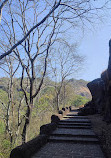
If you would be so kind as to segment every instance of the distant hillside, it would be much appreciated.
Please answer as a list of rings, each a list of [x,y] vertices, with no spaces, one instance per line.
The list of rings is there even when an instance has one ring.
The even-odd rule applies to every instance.
[[[69,80],[68,81],[68,82],[73,88],[74,91],[73,92],[77,95],[85,96],[86,98],[91,99],[91,95],[89,89],[87,88],[87,84],[88,82],[84,80],[80,79],[81,80],[71,79]],[[8,83],[8,78],[2,77],[4,78],[0,78],[0,89],[4,90],[5,91],[9,90],[7,89]],[[20,80],[19,78],[15,78],[14,81],[14,86],[17,90],[18,92],[20,89]],[[51,85],[53,86],[54,85],[53,81],[52,81],[48,78],[47,77],[44,81],[44,85],[46,86]],[[37,84],[40,80],[41,79],[37,79]],[[27,89],[27,92],[29,92],[29,89]]]
[[[73,86],[74,92],[75,94],[79,95],[84,96],[89,99],[91,99],[91,95],[89,89],[87,88],[87,84],[88,82],[84,80],[80,79],[81,80],[71,79],[70,78],[69,83]]]

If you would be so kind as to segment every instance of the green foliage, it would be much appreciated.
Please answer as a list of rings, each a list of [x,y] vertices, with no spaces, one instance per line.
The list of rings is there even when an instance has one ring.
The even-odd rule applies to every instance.
[[[3,134],[5,130],[5,125],[3,121],[0,121],[0,134]]]
[[[10,144],[11,145],[9,140],[5,139],[4,139],[2,143],[4,149],[6,149],[10,148]]]
[[[9,140],[4,138],[4,140],[2,136],[2,139],[0,146],[1,151],[0,154],[0,158],[8,158],[11,151],[11,145]]]
[[[85,97],[78,95],[77,95],[75,99],[72,103],[73,106],[78,107],[78,106],[86,104],[86,103],[90,100]]]
[[[0,152],[0,158],[4,158],[3,154]]]
[[[42,91],[42,95],[49,94],[53,94],[55,89],[53,88],[55,87],[47,87],[43,90]]]
[[[8,93],[5,91],[1,89],[0,90],[0,101],[6,104],[8,101]]]
[[[52,103],[54,96],[51,94],[47,95],[49,94],[45,94],[40,97],[38,103],[37,101],[35,105],[37,109],[37,112],[43,111],[45,109]]]
[[[11,145],[9,140],[7,136],[6,138],[5,130],[5,126],[4,122],[0,120],[0,158],[8,158],[9,156],[9,154],[11,149]]]

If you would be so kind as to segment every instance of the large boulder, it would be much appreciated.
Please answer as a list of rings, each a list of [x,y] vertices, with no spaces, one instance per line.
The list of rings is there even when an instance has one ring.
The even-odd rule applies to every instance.
[[[110,72],[109,74],[110,70],[111,69],[107,70],[109,69],[105,70],[101,75],[101,79],[102,78],[105,84],[105,88],[104,103],[104,120],[107,122],[111,122],[111,85]]]
[[[109,42],[109,58],[107,71],[106,69],[101,75],[102,80],[104,81],[105,87],[104,103],[104,120],[108,122],[111,122],[111,39]]]
[[[87,86],[89,89],[91,93],[92,97],[93,106],[95,107],[92,107],[96,109],[94,110],[98,113],[101,113],[103,109],[103,103],[105,91],[105,86],[104,81],[100,78],[94,80],[93,81],[88,83]]]
[[[78,114],[79,115],[81,116],[82,114],[82,116],[91,115],[95,114],[96,112],[93,101],[90,101],[83,106],[85,107],[80,108]]]

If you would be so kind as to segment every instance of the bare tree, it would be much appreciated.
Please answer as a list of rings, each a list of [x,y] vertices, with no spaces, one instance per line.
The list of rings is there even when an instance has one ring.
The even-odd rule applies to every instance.
[[[72,0],[73,1],[67,0],[58,0],[52,1],[46,0],[44,4],[42,1],[33,1],[36,7],[40,8],[40,12],[38,14],[39,18],[37,19],[43,19],[38,22],[37,20],[36,23],[36,24],[31,27],[26,31],[25,35],[23,35],[21,39],[17,40],[16,43],[13,44],[13,46],[11,46],[7,52],[1,52],[1,54],[0,59],[1,59],[13,52],[13,50],[25,41],[30,34],[31,33],[44,23],[48,19],[53,16],[52,15],[52,14],[56,13],[57,16],[59,11],[59,19],[62,19],[63,24],[64,22],[64,21],[69,23],[71,28],[72,25],[76,26],[75,25],[75,21],[77,25],[78,20],[82,22],[81,23],[82,25],[86,25],[85,23],[89,22],[91,23],[94,18],[94,16],[98,17],[98,10],[102,9],[107,5],[108,1],[104,1],[102,6],[96,7],[93,2],[85,0],[76,1]],[[30,1],[28,0],[26,2],[26,3],[23,1],[20,2],[25,4],[25,10],[26,12],[26,7]],[[14,4],[14,5],[17,10],[18,6]],[[9,1],[9,3],[12,3],[12,1]],[[15,2],[13,1],[13,3],[17,3]],[[41,12],[41,8],[43,8],[42,10]],[[45,15],[45,16],[42,15],[46,14]],[[1,7],[2,9],[2,4]],[[47,13],[46,11],[47,9]],[[74,20],[75,19],[77,20]]]
[[[14,112],[14,103],[15,105],[14,97],[14,93],[13,86],[14,82],[13,80],[14,76],[17,71],[19,67],[20,63],[18,63],[15,67],[14,65],[15,61],[14,61],[15,59],[14,58],[9,56],[10,57],[5,57],[5,61],[6,61],[4,65],[3,63],[0,67],[0,68],[2,71],[2,72],[4,71],[7,77],[7,94],[8,98],[7,103],[5,103],[2,101],[0,101],[2,105],[5,109],[2,111],[4,111],[3,116],[6,127],[6,133],[10,134],[9,135],[11,144],[12,144],[14,136],[13,129]]]
[[[1,0],[0,9],[0,21],[1,23],[2,14],[2,10],[5,5],[6,4],[8,0],[4,0],[3,3]]]
[[[21,71],[21,83],[20,81],[21,91],[22,91],[24,95],[27,108],[26,113],[24,118],[24,122],[22,134],[22,142],[24,143],[26,140],[26,133],[28,125],[29,125],[31,113],[33,107],[33,103],[34,99],[38,94],[42,86],[46,72],[47,68],[47,62],[49,54],[50,47],[52,46],[56,39],[58,32],[57,23],[58,19],[58,15],[56,18],[54,14],[50,20],[50,22],[47,20],[45,24],[38,28],[28,36],[24,42],[20,45],[20,48],[15,48],[17,49],[13,50],[13,54],[20,63],[21,67],[20,69],[19,67],[19,71]],[[19,0],[19,4],[20,10],[15,12],[13,10],[13,6],[9,3],[8,3],[10,19],[11,19],[11,25],[7,23],[7,19],[4,19],[5,26],[8,30],[6,32],[5,29],[2,25],[1,30],[7,38],[7,42],[5,46],[3,40],[1,42],[1,48],[2,50],[13,45],[13,43],[16,43],[18,34],[16,29],[21,29],[21,33],[25,36],[27,32],[30,27],[30,25],[27,18],[25,10],[28,6],[28,3],[26,4],[20,1]],[[33,11],[33,18],[29,20],[32,20],[32,24],[36,23],[38,19],[38,15],[35,6],[28,8],[28,10]],[[41,66],[42,75],[40,75],[41,80],[40,81],[37,85],[35,85],[36,83],[37,77],[39,74],[35,72],[35,68],[39,67],[40,64]],[[25,86],[25,78],[28,78],[28,85],[26,84]],[[50,30],[48,30],[48,33],[43,33],[48,29],[46,28],[50,28]],[[29,88],[29,96],[28,98],[27,87]],[[19,109],[21,108],[18,108],[18,121],[19,119]],[[18,13],[21,19],[17,19]],[[20,102],[19,107],[22,106]],[[37,37],[37,39],[34,38]],[[20,53],[23,52],[23,54]]]
[[[75,45],[69,45],[68,42],[62,40],[61,42],[59,39],[59,47],[57,47],[57,49],[52,50],[55,52],[52,52],[52,56],[50,60],[51,65],[51,69],[53,73],[53,76],[51,76],[55,82],[55,86],[56,98],[55,100],[57,112],[59,109],[59,97],[62,89],[64,86],[64,98],[65,96],[65,87],[67,84],[67,82],[65,80],[72,75],[76,74],[80,69],[83,65],[82,65],[84,60],[85,59],[81,56],[77,54],[76,49],[77,46]],[[65,101],[65,98],[64,99]]]

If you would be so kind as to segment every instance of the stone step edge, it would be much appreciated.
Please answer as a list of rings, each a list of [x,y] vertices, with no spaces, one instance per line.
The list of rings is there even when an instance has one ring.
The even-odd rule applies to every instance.
[[[83,134],[85,135],[80,134],[80,135],[66,134],[53,134],[53,132],[50,136],[63,137],[76,137],[89,138],[96,138],[98,137],[94,134],[95,135],[87,135]]]
[[[72,127],[70,126],[74,127],[77,126],[82,127],[83,126],[88,127],[92,127],[92,125],[91,124],[87,125],[89,124],[58,124],[58,126],[63,126]]]
[[[57,139],[57,137],[55,138],[51,138],[51,136],[48,140],[48,142],[65,142],[66,143],[67,142],[72,143],[70,142],[75,143],[80,143],[89,144],[87,143],[92,144],[99,144],[99,141],[96,139],[90,140],[92,139],[87,140],[89,139],[84,140],[77,138],[79,139],[75,138],[77,139]]]
[[[71,126],[69,125],[74,126],[91,126],[93,124],[89,123],[69,123],[59,122],[58,125],[66,125]]]
[[[82,136],[76,137],[71,137],[63,136],[65,137],[61,136],[51,136],[47,139],[54,139],[61,140],[59,139],[65,140],[69,140],[67,139],[72,140],[78,140],[76,139],[80,140],[80,139],[84,141],[86,138],[86,140],[99,141],[97,138],[89,137],[80,137]]]
[[[67,116],[67,115],[62,118],[64,118],[77,119],[89,119],[87,117],[83,117],[75,116]]]
[[[84,118],[88,118],[88,116],[80,116],[76,114],[69,113],[68,112],[66,116],[71,116]]]
[[[79,121],[75,120],[72,121],[68,120],[70,121],[66,120],[60,120],[60,124],[61,122],[68,123],[92,123],[89,121],[81,121],[77,120]]]
[[[91,129],[93,127],[89,126],[59,126],[56,128],[61,128],[74,129]]]

